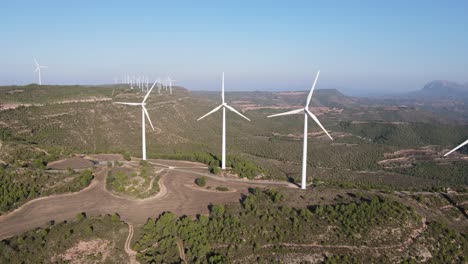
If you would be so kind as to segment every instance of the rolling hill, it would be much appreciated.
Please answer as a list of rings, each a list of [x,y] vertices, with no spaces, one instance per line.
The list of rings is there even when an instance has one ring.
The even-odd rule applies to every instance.
[[[358,104],[359,98],[348,97],[335,90],[317,90],[311,108],[335,138],[337,142],[330,142],[316,125],[309,128],[310,146],[309,156],[310,176],[330,181],[376,185],[387,185],[400,188],[428,188],[442,183],[434,179],[417,180],[417,175],[402,176],[400,171],[386,170],[377,164],[387,154],[404,148],[415,149],[435,144],[438,154],[468,137],[467,125],[442,125],[449,121],[427,112],[413,108],[389,107]],[[13,104],[27,103],[33,105],[0,111],[0,127],[11,132],[14,138],[45,148],[59,149],[61,153],[116,153],[128,152],[134,156],[140,156],[141,129],[140,112],[135,108],[112,104],[112,101],[140,102],[142,94],[120,87],[93,87],[63,86],[41,87],[1,87],[0,92],[10,96],[2,98],[2,102]],[[233,92],[226,95],[228,102],[246,114],[253,122],[248,122],[228,112],[227,127],[227,143],[228,155],[235,155],[254,162],[265,169],[265,177],[296,181],[300,174],[302,121],[301,115],[286,118],[266,119],[269,114],[295,108],[303,104],[306,92]],[[221,138],[221,114],[217,113],[199,122],[195,120],[220,103],[219,92],[191,92],[177,86],[173,95],[155,93],[149,98],[147,107],[155,126],[155,131],[147,133],[147,147],[149,157],[199,152],[210,153],[219,157]],[[7,92],[13,90],[23,90],[21,97]],[[372,172],[380,171],[384,178],[374,177]],[[457,173],[458,182],[465,182]],[[428,158],[435,160],[436,156]],[[34,97],[39,103],[35,104]]]
[[[364,103],[362,98],[348,97],[335,90],[317,90],[311,108],[336,140],[331,142],[315,124],[309,127],[308,177],[313,185],[304,192],[294,188],[253,188],[254,182],[236,178],[234,168],[227,178],[249,186],[248,191],[238,197],[232,185],[226,186],[226,179],[197,166],[197,172],[203,172],[209,183],[195,198],[187,195],[188,190],[194,190],[197,175],[169,174],[160,179],[173,193],[165,196],[168,208],[163,213],[141,208],[154,216],[135,226],[134,237],[132,223],[115,214],[96,217],[93,205],[79,210],[75,221],[54,222],[0,241],[0,262],[14,263],[16,259],[47,261],[67,260],[67,254],[85,243],[99,245],[100,250],[112,255],[111,262],[126,262],[131,248],[140,263],[155,263],[164,260],[209,263],[282,262],[312,259],[325,263],[358,262],[400,263],[429,259],[437,263],[463,261],[466,244],[466,196],[468,181],[468,164],[466,154],[458,153],[444,159],[441,154],[468,137],[468,126],[415,106],[383,105],[379,102]],[[137,157],[141,156],[141,114],[138,108],[113,104],[114,101],[140,102],[143,94],[119,86],[97,87],[63,86],[0,87],[2,104],[10,106],[0,112],[0,213],[5,219],[12,215],[11,211],[38,197],[88,189],[91,201],[105,183],[114,183],[117,190],[130,180],[138,186],[138,177],[123,178],[105,172],[122,168],[122,162],[108,163],[93,171],[63,170],[59,173],[49,170],[57,159],[84,153],[123,153]],[[234,92],[226,94],[227,102],[244,113],[251,123],[227,111],[227,158],[259,167],[257,178],[297,182],[300,174],[303,117],[299,115],[268,120],[267,115],[302,106],[307,92]],[[146,103],[156,131],[147,130],[148,158],[189,159],[197,155],[212,160],[219,156],[221,140],[221,113],[216,113],[198,122],[198,118],[220,103],[219,92],[193,92],[177,87],[173,95],[153,93]],[[214,182],[220,180],[226,191],[215,195],[234,195],[235,203],[219,204],[200,204],[201,194],[212,198]],[[89,250],[74,257],[84,260],[103,261],[104,257]],[[54,196],[29,202],[30,208],[41,209],[40,201],[55,203]],[[195,215],[190,206],[202,208],[210,214]],[[105,208],[114,208],[109,200],[97,201]],[[90,204],[78,196],[65,195],[85,205]],[[176,213],[181,204],[187,205],[190,210]],[[163,200],[150,200],[149,205],[161,204]],[[17,211],[30,212],[27,207]],[[134,164],[146,165],[133,159]],[[264,187],[266,182],[256,182]]]
[[[429,83],[424,86],[421,90],[409,94],[416,98],[431,100],[461,100],[465,101],[468,100],[468,84],[460,84],[453,82],[440,80],[436,80]]]

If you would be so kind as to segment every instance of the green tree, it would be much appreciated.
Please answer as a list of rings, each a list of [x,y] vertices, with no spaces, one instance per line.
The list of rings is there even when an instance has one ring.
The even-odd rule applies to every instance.
[[[195,182],[198,186],[203,187],[206,185],[206,177],[203,176],[198,178],[195,181]]]

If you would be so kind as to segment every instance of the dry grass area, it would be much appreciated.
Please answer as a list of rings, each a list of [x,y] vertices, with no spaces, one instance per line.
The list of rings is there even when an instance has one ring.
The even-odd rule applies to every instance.
[[[384,153],[384,160],[381,160],[377,163],[387,169],[395,168],[410,167],[416,162],[421,161],[436,161],[443,162],[447,160],[442,158],[442,154],[440,151],[436,150],[434,146],[427,146],[422,148],[414,149],[403,149],[390,153]]]
[[[120,154],[93,154],[85,157],[85,158],[93,160],[102,161],[120,161],[124,160],[122,155]]]
[[[106,261],[110,254],[112,249],[115,245],[108,240],[98,239],[86,241],[80,241],[72,247],[68,249],[62,254],[52,257],[51,262],[63,261],[73,264],[92,263],[101,263]]]
[[[292,105],[288,104],[272,105],[265,105],[257,104],[249,102],[247,103],[244,101],[235,101],[238,102],[242,102],[237,104],[242,111],[243,112],[262,109],[286,109],[284,110],[293,109],[299,109],[305,107],[302,105]],[[315,114],[316,116],[320,116],[322,115],[331,113],[332,114],[339,114],[344,110],[342,109],[337,108],[321,107],[309,107],[309,110]]]
[[[129,162],[125,162],[121,165],[115,166],[111,170],[107,179],[107,188],[114,194],[128,198],[135,199],[133,198],[142,199],[150,197],[158,193],[160,189],[159,182],[160,178],[167,173],[164,168],[147,164],[143,164],[143,165],[136,161],[131,161]]]
[[[82,169],[90,168],[94,166],[93,162],[87,159],[80,157],[74,157],[70,158],[64,159],[58,161],[50,162],[47,167],[51,169],[58,170],[64,170],[71,169],[75,170]]]
[[[85,99],[81,99],[65,100],[53,102],[55,104],[62,104],[77,103],[94,102],[111,101],[112,99],[113,98],[105,97],[92,97]],[[21,106],[27,107],[34,106],[44,106],[44,104],[39,104],[37,103],[33,104],[23,103],[7,102],[3,102],[5,103],[0,103],[0,110],[16,109],[17,108]]]
[[[297,133],[291,134],[293,133],[287,134],[282,134],[273,132],[272,135],[278,137],[287,138],[290,140],[303,140],[303,134],[301,133]],[[314,138],[326,140],[329,140],[328,136],[322,131],[318,131],[316,132],[309,132],[308,134],[308,138]],[[341,132],[333,132],[329,130],[327,130],[333,138],[340,138],[348,136]]]
[[[21,106],[23,106],[27,107],[33,105],[31,104],[14,103],[0,103],[0,110],[16,109],[17,108]]]

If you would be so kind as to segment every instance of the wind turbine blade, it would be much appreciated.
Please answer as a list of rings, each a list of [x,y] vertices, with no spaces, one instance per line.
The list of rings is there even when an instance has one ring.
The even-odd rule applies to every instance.
[[[34,59],[34,63],[35,61],[36,66],[40,66],[39,65],[37,61],[35,57]]]
[[[312,97],[313,92],[317,82],[320,72],[321,71],[318,71],[314,82],[310,92],[309,93],[309,94],[307,98],[306,107],[305,107],[306,109],[309,105]]]
[[[112,102],[115,104],[129,105],[136,106],[141,105],[141,103],[134,103],[120,102]]]
[[[42,68],[49,68],[46,66],[39,66]]]
[[[243,115],[235,109],[232,107],[226,104],[224,106],[235,113],[247,120],[250,121],[251,121],[250,119]]]
[[[198,121],[215,112],[220,109],[223,105],[220,105],[218,106],[203,116],[196,120]]]
[[[225,100],[224,93],[224,71],[222,74],[222,102],[224,105]]]
[[[466,140],[466,141],[459,145],[455,148],[450,151],[443,156],[447,156],[460,148],[468,144],[468,140]]]
[[[330,135],[328,132],[323,126],[315,115],[307,109],[306,110],[306,111],[309,115],[320,127],[327,135],[332,141],[334,140]]]
[[[268,116],[268,118],[273,117],[279,116],[290,115],[300,113],[304,111],[304,109],[296,109],[298,110],[294,110],[286,112],[276,114]]]
[[[35,72],[39,71],[39,67],[37,67],[35,71]]]
[[[157,81],[155,81],[150,89],[147,94],[146,94],[142,103],[146,103],[145,102],[147,99],[152,90],[156,84]]]
[[[152,123],[146,108],[143,106],[142,107],[144,112],[151,126],[153,131],[154,131],[154,127]]]

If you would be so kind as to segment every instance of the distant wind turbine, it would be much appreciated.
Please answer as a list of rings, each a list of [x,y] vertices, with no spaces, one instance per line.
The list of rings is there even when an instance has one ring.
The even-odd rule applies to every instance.
[[[450,151],[444,155],[445,157],[459,149],[464,146],[468,144],[468,140],[466,140],[466,141],[459,145],[455,148]]]
[[[161,92],[162,86],[161,79],[159,78],[155,81],[157,81],[158,90],[158,94],[162,93]]]
[[[146,84],[145,82],[146,91],[148,91],[149,87],[149,81],[148,77],[145,77]]]
[[[127,105],[136,106],[141,106],[142,108],[142,159],[146,161],[146,143],[145,124],[145,114],[154,132],[154,128],[146,108],[145,105],[147,104],[145,103],[149,95],[156,84],[156,80],[151,88],[147,93],[141,103],[121,102],[114,102],[117,104]]]
[[[212,110],[197,120],[198,121],[215,112],[222,108],[223,112],[222,125],[222,169],[225,170],[226,168],[226,112],[226,108],[237,114],[242,117],[249,121],[250,121],[250,119],[243,115],[235,109],[227,104],[225,103],[224,88],[224,73],[223,71],[222,78],[222,104],[216,107]]]
[[[333,139],[328,132],[322,125],[316,116],[308,109],[312,96],[315,87],[320,73],[318,70],[315,80],[307,98],[306,104],[304,108],[299,109],[286,112],[272,115],[268,116],[268,118],[273,117],[287,115],[297,114],[303,112],[304,114],[304,124],[303,147],[302,170],[301,188],[306,190],[306,179],[307,157],[307,149],[308,127],[308,116],[310,116],[319,126],[327,135],[332,141]]]
[[[172,77],[168,77],[167,80],[169,87],[170,93],[172,96],[172,83],[177,81],[170,78]]]
[[[163,79],[162,82],[162,84],[163,90],[164,88],[167,93],[167,88],[168,88],[167,84],[167,80]]]
[[[40,85],[42,85],[41,74],[41,68],[47,68],[49,67],[39,65],[36,59],[34,57],[34,61],[36,65],[35,73],[36,72],[38,72],[39,84]]]

